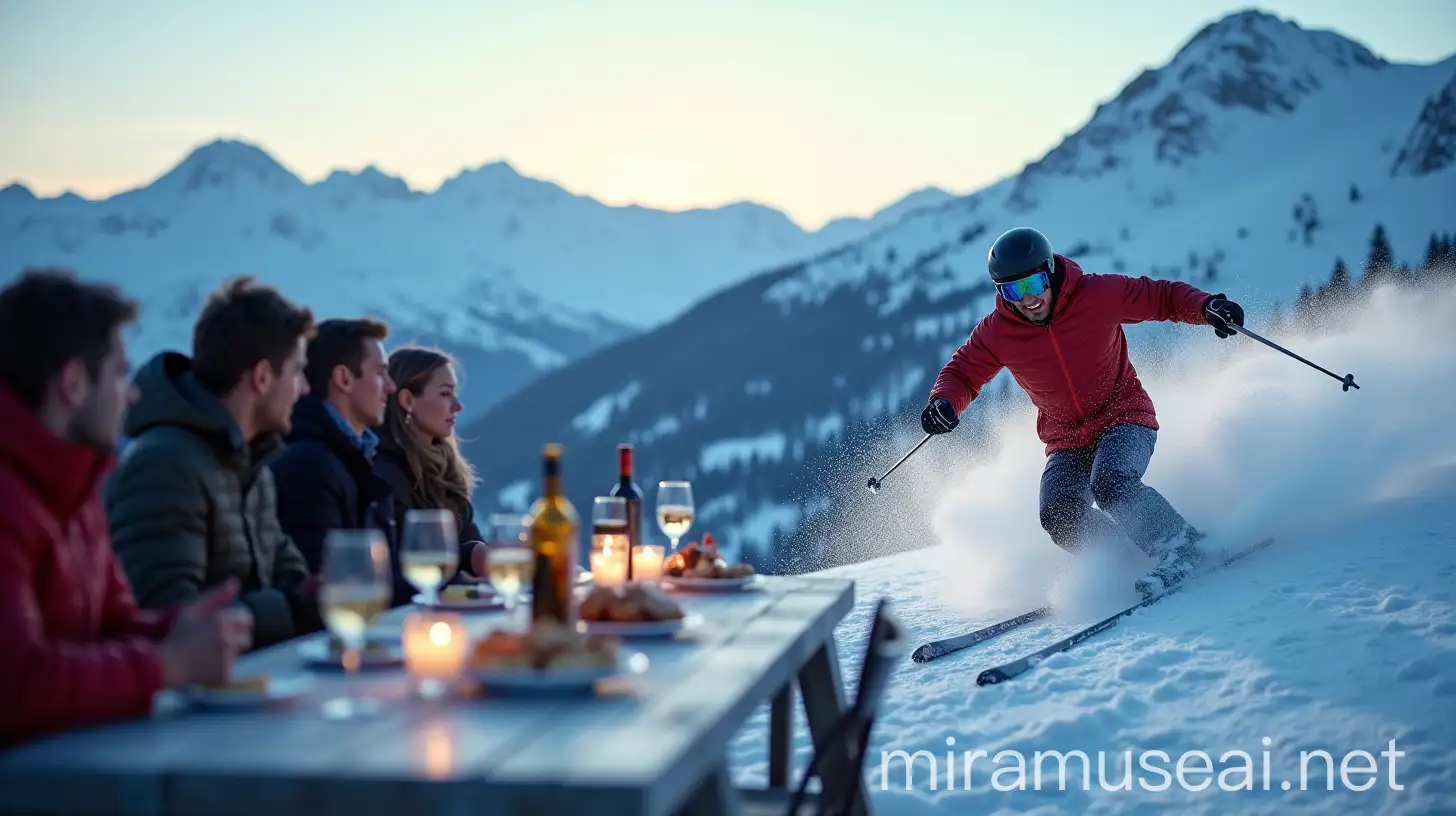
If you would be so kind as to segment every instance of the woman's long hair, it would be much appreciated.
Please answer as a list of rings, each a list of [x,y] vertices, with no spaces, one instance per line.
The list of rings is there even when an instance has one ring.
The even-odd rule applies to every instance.
[[[396,350],[388,357],[388,372],[398,390],[388,399],[384,425],[393,442],[403,451],[411,476],[413,493],[429,507],[453,510],[459,519],[464,506],[468,506],[476,481],[474,470],[460,453],[455,436],[435,440],[427,445],[421,443],[408,423],[406,413],[398,402],[398,391],[407,390],[418,397],[423,392],[434,373],[442,367],[456,364],[452,357],[437,348],[404,347]]]

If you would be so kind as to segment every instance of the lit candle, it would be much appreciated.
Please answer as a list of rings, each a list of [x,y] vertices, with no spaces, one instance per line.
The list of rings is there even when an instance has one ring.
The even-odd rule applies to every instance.
[[[404,622],[402,643],[406,665],[410,674],[419,680],[421,692],[429,696],[438,696],[446,690],[448,681],[457,677],[464,668],[470,647],[468,633],[460,616],[448,613],[428,613],[416,612],[407,616]]]
[[[626,549],[620,541],[618,536],[608,534],[599,536],[599,547],[594,547],[590,555],[591,571],[596,585],[606,587],[620,587],[626,578],[627,568]]]
[[[634,581],[650,582],[660,580],[665,547],[658,545],[640,545],[634,548],[632,555],[632,568]]]

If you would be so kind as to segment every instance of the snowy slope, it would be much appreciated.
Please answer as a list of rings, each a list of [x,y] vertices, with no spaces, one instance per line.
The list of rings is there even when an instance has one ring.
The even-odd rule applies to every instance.
[[[814,569],[860,556],[854,546],[828,540],[814,529],[816,518],[832,519],[921,436],[917,415],[936,373],[993,302],[985,271],[986,252],[997,234],[1018,224],[1033,224],[1087,270],[1183,280],[1244,303],[1252,327],[1264,329],[1275,306],[1287,308],[1303,284],[1320,285],[1340,257],[1359,275],[1376,225],[1384,225],[1398,263],[1419,265],[1432,234],[1456,229],[1456,172],[1443,157],[1452,106],[1439,103],[1456,73],[1456,57],[1430,66],[1388,64],[1350,40],[1251,11],[1226,18],[1193,36],[1169,64],[1138,77],[1042,159],[984,190],[917,211],[853,244],[755,277],[700,303],[678,320],[551,374],[510,398],[466,434],[478,440],[472,452],[494,462],[481,501],[508,507],[533,492],[541,442],[565,443],[573,500],[584,502],[610,481],[616,443],[637,443],[643,485],[665,478],[693,479],[704,511],[691,537],[710,530],[731,551],[747,552],[776,570]],[[1187,364],[1183,349],[1219,344],[1205,328],[1146,323],[1127,327],[1140,372]],[[1021,396],[1004,374],[970,410],[957,436],[912,460],[908,473],[939,467],[947,455],[975,455],[984,442],[979,428]],[[929,532],[914,513],[885,520],[884,536],[902,549],[921,545]],[[1397,159],[1406,144],[1426,158]]]
[[[1039,472],[1025,412],[996,424],[1001,449],[983,461],[962,463],[950,479],[917,478],[863,497],[831,534],[847,541],[873,542],[887,505],[928,507],[936,522],[936,546],[822,572],[856,580],[856,609],[839,627],[840,654],[851,693],[874,604],[885,596],[919,643],[987,625],[1050,598],[1067,608],[1066,614],[924,665],[904,660],[890,680],[864,774],[877,813],[1450,813],[1456,806],[1456,428],[1449,420],[1456,372],[1456,288],[1417,302],[1388,291],[1339,335],[1297,339],[1299,351],[1353,373],[1363,389],[1343,394],[1335,382],[1250,343],[1231,355],[1199,354],[1200,374],[1154,378],[1165,428],[1148,480],[1215,539],[1235,544],[1273,533],[1277,545],[1198,583],[1004,685],[977,688],[975,673],[1028,653],[1124,606],[1147,559],[1123,543],[1073,561],[1038,529],[1035,499]],[[738,782],[759,787],[766,783],[767,711],[762,712],[737,736],[731,755]],[[1090,790],[1084,788],[1083,761],[1072,755],[1061,791],[1056,756],[1043,754],[1040,789],[1036,790],[1036,751],[1082,751],[1090,760]],[[1212,783],[1197,793],[1139,763],[1176,774],[1178,758],[1195,750],[1209,754],[1215,774],[1190,755],[1188,784]],[[1326,764],[1317,756],[1306,764],[1308,786],[1300,790],[1300,751],[1326,750],[1335,760],[1334,791],[1326,790]],[[937,757],[938,786],[931,790],[928,757],[920,754],[907,792],[904,758],[887,752],[925,750]],[[1232,750],[1252,757],[1254,791],[1224,791],[1242,782]],[[1369,751],[1376,765],[1355,754],[1349,781],[1370,790],[1348,791],[1338,764],[1352,751]],[[796,768],[809,761],[809,735],[797,717]],[[1018,751],[1025,762],[1025,790],[997,791],[1014,783],[1015,756],[999,751]],[[969,791],[964,779],[966,752],[987,751],[974,761]],[[946,751],[956,754],[954,789],[946,785]],[[1389,786],[1391,740],[1394,744],[1397,791]],[[1130,770],[1133,790],[1103,790],[1120,784]],[[1264,751],[1269,755],[1269,790],[1264,790]]]

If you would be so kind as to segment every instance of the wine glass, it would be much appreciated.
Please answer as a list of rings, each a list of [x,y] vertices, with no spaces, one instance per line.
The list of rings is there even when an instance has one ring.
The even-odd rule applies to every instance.
[[[694,517],[694,502],[690,483],[685,481],[660,481],[658,488],[656,511],[659,529],[671,540],[671,549],[675,552],[678,548],[678,543],[691,527]]]
[[[382,532],[374,529],[359,530],[332,530],[326,534],[320,575],[319,600],[320,613],[327,628],[342,643],[344,670],[350,674],[358,673],[366,640],[366,633],[370,623],[390,605],[392,580],[389,546]],[[379,709],[377,701],[346,696],[327,701],[323,713],[332,718],[347,718],[369,714]]]
[[[403,575],[423,596],[425,606],[438,606],[440,589],[444,582],[454,576],[458,568],[459,556],[458,529],[453,511],[445,509],[413,509],[406,512],[401,543],[400,561]]]
[[[494,514],[489,519],[490,531],[488,544],[487,567],[488,578],[493,589],[503,597],[506,607],[508,620],[515,621],[517,607],[517,599],[524,589],[532,582],[534,574],[534,552],[527,542],[527,524],[524,516],[509,514]]]

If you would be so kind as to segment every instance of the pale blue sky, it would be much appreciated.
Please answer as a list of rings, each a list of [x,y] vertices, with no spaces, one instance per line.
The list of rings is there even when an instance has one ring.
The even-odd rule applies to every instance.
[[[716,3],[632,0],[489,2],[334,0],[0,0],[0,185],[18,179],[46,196],[70,189],[95,198],[147,183],[199,144],[221,135],[255,141],[305,180],[373,163],[427,191],[464,168],[503,158],[524,172],[611,203],[636,203],[673,209],[747,199],[775,205],[809,228],[840,214],[866,214],[913,189],[933,183],[963,193],[1014,171],[1075,129],[1140,70],[1164,62],[1205,23],[1246,6],[1217,0],[1068,0],[862,1],[750,0]],[[1456,0],[1279,0],[1258,6],[1309,27],[1336,29],[1391,60],[1429,63],[1456,52]]]

